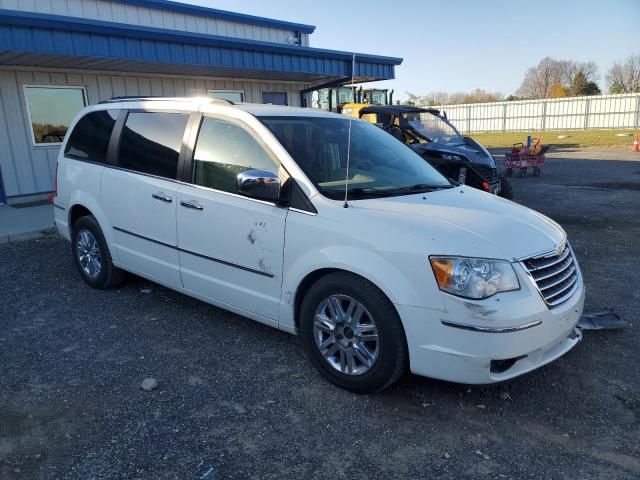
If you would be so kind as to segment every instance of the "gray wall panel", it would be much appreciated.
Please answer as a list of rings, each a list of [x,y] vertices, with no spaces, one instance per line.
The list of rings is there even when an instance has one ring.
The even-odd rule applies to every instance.
[[[235,37],[279,43],[288,43],[288,39],[294,32],[288,29],[281,29],[265,26],[241,23],[169,11],[164,11],[160,8],[154,9],[104,0],[0,0],[0,9],[7,9],[68,16],[136,25],[192,32]],[[309,46],[308,34],[302,33],[302,45]]]
[[[0,74],[0,135],[3,135],[4,140],[2,149],[0,149],[0,169],[3,182],[5,195],[11,195],[6,192],[19,192],[20,188],[18,181],[18,173],[13,160],[18,157],[14,154],[13,141],[9,136],[7,122],[7,116],[5,110],[5,105],[9,102],[8,95],[9,91],[5,92],[2,86],[2,77]]]
[[[32,142],[27,119],[24,114],[20,104],[25,101],[14,72],[1,72],[0,77],[0,90],[2,90],[4,123],[6,130],[0,134],[0,138],[7,138],[11,151],[11,161],[16,174],[18,191],[13,187],[6,177],[9,175],[3,170],[3,177],[5,184],[5,192],[7,196],[17,195],[23,192],[32,193],[37,191],[31,147]]]

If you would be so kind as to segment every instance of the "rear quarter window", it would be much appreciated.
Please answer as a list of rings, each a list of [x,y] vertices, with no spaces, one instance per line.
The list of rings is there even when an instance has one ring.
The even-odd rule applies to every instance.
[[[65,149],[65,155],[72,158],[100,163],[106,163],[107,151],[109,143],[115,123],[119,114],[119,110],[103,110],[91,112],[80,119],[71,133]]]
[[[172,179],[176,179],[179,157],[186,125],[190,114],[180,113],[148,112],[130,112],[123,127],[120,142],[118,161],[118,166],[137,172]]]

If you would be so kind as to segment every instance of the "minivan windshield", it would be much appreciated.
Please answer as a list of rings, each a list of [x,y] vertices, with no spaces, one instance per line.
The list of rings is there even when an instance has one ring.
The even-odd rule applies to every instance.
[[[428,112],[411,112],[405,114],[405,118],[412,127],[431,142],[435,142],[439,144],[452,146],[465,144],[464,139],[457,129],[442,117]]]
[[[313,116],[282,116],[266,117],[258,117],[276,137],[322,194],[333,199],[342,199],[348,182],[349,198],[368,198],[382,196],[403,195],[453,187],[453,185],[410,148],[373,124],[360,120],[345,118]],[[349,151],[350,157],[347,182],[347,156]],[[352,121],[349,147],[349,125]]]

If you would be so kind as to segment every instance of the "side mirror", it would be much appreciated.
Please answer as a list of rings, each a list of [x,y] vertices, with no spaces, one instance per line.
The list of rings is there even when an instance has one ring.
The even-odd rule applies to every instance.
[[[275,174],[269,171],[256,169],[250,169],[242,172],[237,175],[237,180],[236,185],[238,194],[257,199],[276,202],[280,199],[281,183],[279,177]]]

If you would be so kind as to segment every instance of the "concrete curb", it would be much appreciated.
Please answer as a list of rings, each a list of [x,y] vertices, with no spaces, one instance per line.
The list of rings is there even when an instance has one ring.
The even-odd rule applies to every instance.
[[[37,239],[50,237],[58,235],[54,227],[49,229],[40,230],[38,231],[24,232],[13,234],[0,234],[0,245],[8,244]]]

